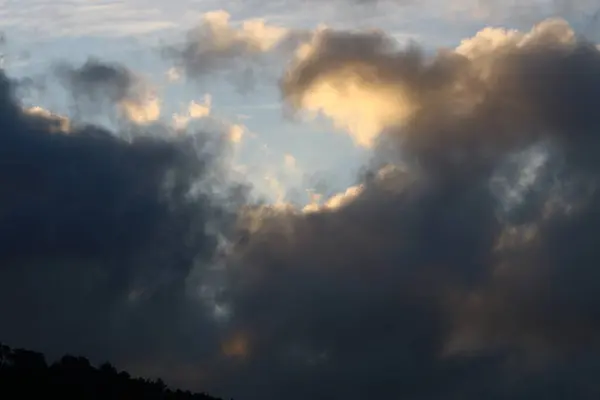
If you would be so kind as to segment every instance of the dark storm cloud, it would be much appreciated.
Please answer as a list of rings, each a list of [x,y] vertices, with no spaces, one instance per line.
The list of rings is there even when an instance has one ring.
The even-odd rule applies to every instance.
[[[241,234],[231,260],[227,297],[233,306],[231,329],[246,341],[239,363],[224,374],[223,385],[238,388],[236,395],[252,398],[372,398],[435,399],[594,398],[600,391],[594,375],[599,369],[600,308],[597,239],[600,229],[597,186],[600,182],[599,141],[600,120],[594,106],[600,98],[600,52],[591,44],[578,41],[563,22],[549,20],[527,35],[515,37],[497,46],[481,37],[457,52],[444,52],[430,61],[412,47],[406,52],[393,52],[370,34],[342,33],[325,37],[305,59],[292,66],[283,83],[284,92],[299,108],[322,82],[342,85],[361,81],[367,99],[391,89],[417,106],[408,118],[393,121],[377,145],[376,154],[401,153],[405,165],[363,181],[363,191],[350,203],[338,209],[304,213],[271,209],[249,210],[240,222]],[[361,105],[361,97],[347,100]],[[343,107],[334,100],[326,106]]]
[[[199,133],[177,139],[141,137],[127,143],[116,134],[90,125],[64,131],[58,119],[23,111],[13,98],[14,84],[2,73],[0,77],[0,223],[0,306],[3,317],[0,323],[2,341],[45,351],[52,357],[65,352],[83,353],[98,361],[109,357],[121,365],[151,358],[156,359],[181,358],[183,348],[188,355],[204,351],[215,332],[206,321],[208,313],[199,300],[186,297],[186,279],[193,268],[209,264],[216,251],[218,230],[225,229],[231,211],[216,199],[226,194],[212,194],[212,187],[219,183],[223,142],[218,135]],[[92,81],[108,71],[96,70],[99,74],[85,75]]]

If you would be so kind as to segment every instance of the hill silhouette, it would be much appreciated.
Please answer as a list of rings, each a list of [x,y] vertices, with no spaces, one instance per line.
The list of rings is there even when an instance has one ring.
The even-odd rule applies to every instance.
[[[53,397],[65,399],[166,399],[189,400],[222,400],[203,393],[195,393],[170,388],[160,379],[153,380],[142,378],[133,378],[127,371],[119,371],[109,363],[105,363],[97,368],[92,365],[87,358],[69,355],[65,355],[59,360],[51,364],[47,363],[44,354],[26,349],[12,349],[0,342],[0,397],[5,399],[24,398],[34,396],[48,398]]]

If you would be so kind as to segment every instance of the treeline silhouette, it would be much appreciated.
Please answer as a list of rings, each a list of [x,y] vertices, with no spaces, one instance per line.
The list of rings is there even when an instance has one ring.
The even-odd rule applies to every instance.
[[[0,398],[5,399],[46,398],[71,399],[147,399],[208,400],[221,400],[203,393],[192,393],[188,391],[170,389],[161,379],[152,380],[141,378],[133,378],[125,371],[119,371],[109,363],[105,363],[97,368],[91,365],[88,359],[65,354],[58,362],[47,364],[45,356],[41,353],[24,349],[12,349],[0,342]]]

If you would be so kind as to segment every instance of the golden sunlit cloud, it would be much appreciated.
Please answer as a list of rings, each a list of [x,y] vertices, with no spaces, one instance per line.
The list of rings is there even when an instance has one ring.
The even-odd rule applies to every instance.
[[[287,168],[291,169],[295,169],[296,167],[296,160],[294,156],[290,154],[285,154],[284,157],[284,164]]]
[[[344,192],[333,195],[320,205],[322,199],[322,195],[313,193],[311,193],[311,202],[302,209],[302,212],[309,213],[335,210],[350,203],[361,194],[364,189],[362,185],[350,186]]]
[[[262,52],[270,50],[272,48],[288,34],[288,29],[281,27],[267,25],[264,20],[260,19],[247,20],[242,23],[241,27],[237,29],[230,25],[231,14],[223,10],[218,10],[204,14],[203,18],[205,26],[211,33],[214,40],[213,46],[216,50],[225,51],[235,46],[244,43],[250,50]]]
[[[209,94],[205,94],[204,99],[202,103],[198,103],[192,100],[188,105],[186,112],[181,114],[176,113],[172,115],[172,124],[175,129],[185,129],[191,120],[204,118],[209,116],[211,112],[212,98]]]
[[[315,32],[311,42],[300,46],[296,53],[296,58],[284,77],[283,90],[289,103],[293,109],[307,112],[315,116],[320,113],[330,118],[337,128],[346,130],[358,146],[370,147],[383,128],[404,120],[415,111],[415,106],[410,100],[399,82],[391,82],[379,77],[377,66],[366,61],[336,53],[331,42],[340,41],[352,46],[360,46],[355,49],[344,48],[351,54],[364,50],[360,41],[356,44],[342,36],[337,37],[335,32],[322,28]],[[308,86],[304,86],[302,75],[316,72]],[[322,70],[317,69],[316,61],[323,64]],[[375,34],[372,39],[379,40],[380,36]]]
[[[53,113],[43,108],[38,106],[28,108],[24,109],[24,113],[31,115],[36,115],[47,119],[56,122],[56,126],[53,132],[60,132],[65,133],[69,132],[71,127],[70,120],[66,117]]]
[[[314,116],[320,114],[329,118],[337,128],[345,130],[360,147],[371,147],[379,135],[388,128],[396,131],[403,126],[423,107],[436,107],[449,99],[456,103],[451,112],[466,115],[485,98],[486,86],[495,84],[494,71],[499,71],[497,60],[504,58],[507,53],[544,45],[560,46],[574,44],[577,36],[565,20],[551,19],[538,24],[529,32],[491,28],[485,28],[471,38],[463,40],[457,48],[444,50],[431,60],[431,65],[423,62],[423,55],[410,47],[399,52],[396,41],[376,31],[354,32],[341,32],[324,29],[316,31],[311,42],[303,45],[299,48],[283,79],[282,90],[287,103],[293,111]],[[456,76],[452,85],[436,87],[433,82],[452,72],[449,68],[451,61],[457,63],[466,58],[469,63],[469,72]]]
[[[154,122],[160,118],[161,110],[161,103],[157,96],[153,96],[142,100],[132,99],[125,99],[119,103],[119,104],[121,110],[128,120],[138,124],[146,124]]]
[[[209,115],[210,111],[211,103],[211,97],[207,94],[205,98],[203,103],[197,103],[193,101],[190,104],[188,109],[189,113],[189,116],[193,119],[201,118]]]
[[[241,142],[245,132],[245,127],[239,124],[234,124],[230,126],[229,134],[229,138],[232,143],[238,144]]]

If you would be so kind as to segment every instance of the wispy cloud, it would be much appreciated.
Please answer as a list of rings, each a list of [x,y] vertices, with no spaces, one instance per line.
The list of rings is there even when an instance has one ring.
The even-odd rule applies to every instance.
[[[84,35],[105,36],[123,36],[144,34],[177,26],[175,21],[163,18],[160,9],[151,6],[137,7],[141,4],[134,1],[125,2],[115,1],[100,1],[92,2],[85,0],[67,0],[52,2],[44,0],[33,0],[25,3],[13,1],[4,1],[3,14],[0,27],[17,29],[23,31],[35,32],[47,37],[58,36],[80,36]]]

